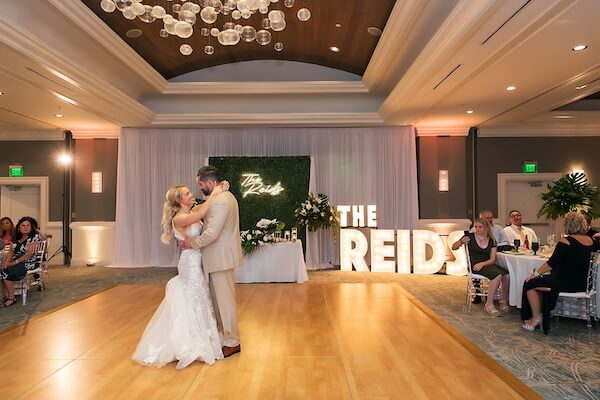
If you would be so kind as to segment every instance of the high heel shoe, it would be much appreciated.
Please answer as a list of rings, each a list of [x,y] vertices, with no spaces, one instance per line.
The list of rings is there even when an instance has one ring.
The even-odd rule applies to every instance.
[[[505,302],[501,301],[500,304],[500,311],[506,313],[511,311],[510,306]]]
[[[4,306],[4,307],[8,307],[14,305],[16,302],[16,298],[14,297],[12,298],[8,298],[3,302]]]
[[[483,310],[484,308],[484,311],[492,316],[496,317],[500,317],[501,316],[500,313],[493,305],[488,307],[488,305],[484,305]]]
[[[542,318],[541,316],[539,317],[531,320],[531,322],[527,321],[524,322],[521,326],[521,328],[530,332],[534,332],[538,327],[542,330]]]

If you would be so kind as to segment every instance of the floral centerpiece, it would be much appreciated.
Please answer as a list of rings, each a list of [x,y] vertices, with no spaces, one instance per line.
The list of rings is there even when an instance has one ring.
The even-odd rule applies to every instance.
[[[276,219],[269,220],[264,218],[259,221],[253,229],[241,231],[240,233],[241,237],[241,244],[244,255],[250,255],[256,251],[259,247],[269,243],[274,243],[274,233],[282,230],[286,224]]]
[[[328,197],[324,194],[311,192],[308,197],[294,212],[296,219],[296,224],[299,226],[306,226],[309,231],[315,231],[319,229],[326,229],[331,227],[336,228],[339,224],[339,219],[336,210],[330,205]]]

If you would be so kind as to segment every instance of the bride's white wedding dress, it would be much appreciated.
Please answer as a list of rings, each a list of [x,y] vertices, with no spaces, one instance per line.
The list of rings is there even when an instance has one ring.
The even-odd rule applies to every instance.
[[[165,296],[146,328],[132,359],[145,365],[161,367],[172,361],[178,360],[177,369],[184,368],[196,360],[211,364],[217,360],[223,358],[220,339],[212,307],[208,286],[202,270],[201,259],[201,254],[199,250],[188,249],[182,251],[178,264],[178,275],[169,280],[166,286]],[[197,237],[201,232],[199,224],[194,224],[186,230],[188,237]],[[174,235],[176,239],[183,240],[182,235],[174,228]]]

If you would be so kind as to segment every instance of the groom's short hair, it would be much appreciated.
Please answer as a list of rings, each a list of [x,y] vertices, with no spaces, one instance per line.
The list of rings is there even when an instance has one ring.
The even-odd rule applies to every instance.
[[[218,168],[214,166],[209,165],[203,167],[198,170],[197,175],[197,179],[201,181],[215,180],[218,184],[222,179],[221,178],[220,172]]]

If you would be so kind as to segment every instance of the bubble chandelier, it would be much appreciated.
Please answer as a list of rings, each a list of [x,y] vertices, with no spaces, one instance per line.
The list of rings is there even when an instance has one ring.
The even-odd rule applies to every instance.
[[[281,0],[100,0],[100,6],[105,12],[111,13],[118,9],[126,19],[133,20],[137,18],[146,23],[151,23],[161,19],[164,26],[160,31],[160,37],[176,36],[182,39],[190,38],[196,29],[204,37],[216,37],[219,43],[224,46],[232,46],[241,43],[249,43],[255,41],[262,46],[268,45],[273,39],[273,32],[283,31],[286,27],[286,21],[285,8],[292,9],[295,4],[295,0],[284,0],[280,2],[285,6],[275,10],[273,5]],[[304,6],[297,11],[296,16],[300,21],[305,22],[311,18],[311,11]],[[180,53],[185,56],[189,55],[194,51],[190,43],[185,43],[180,46]],[[248,20],[255,14],[261,16],[259,26],[251,26]],[[214,54],[215,48],[209,44],[205,46],[204,52],[209,55]],[[274,49],[279,52],[283,50],[283,43],[278,42],[274,44]]]

